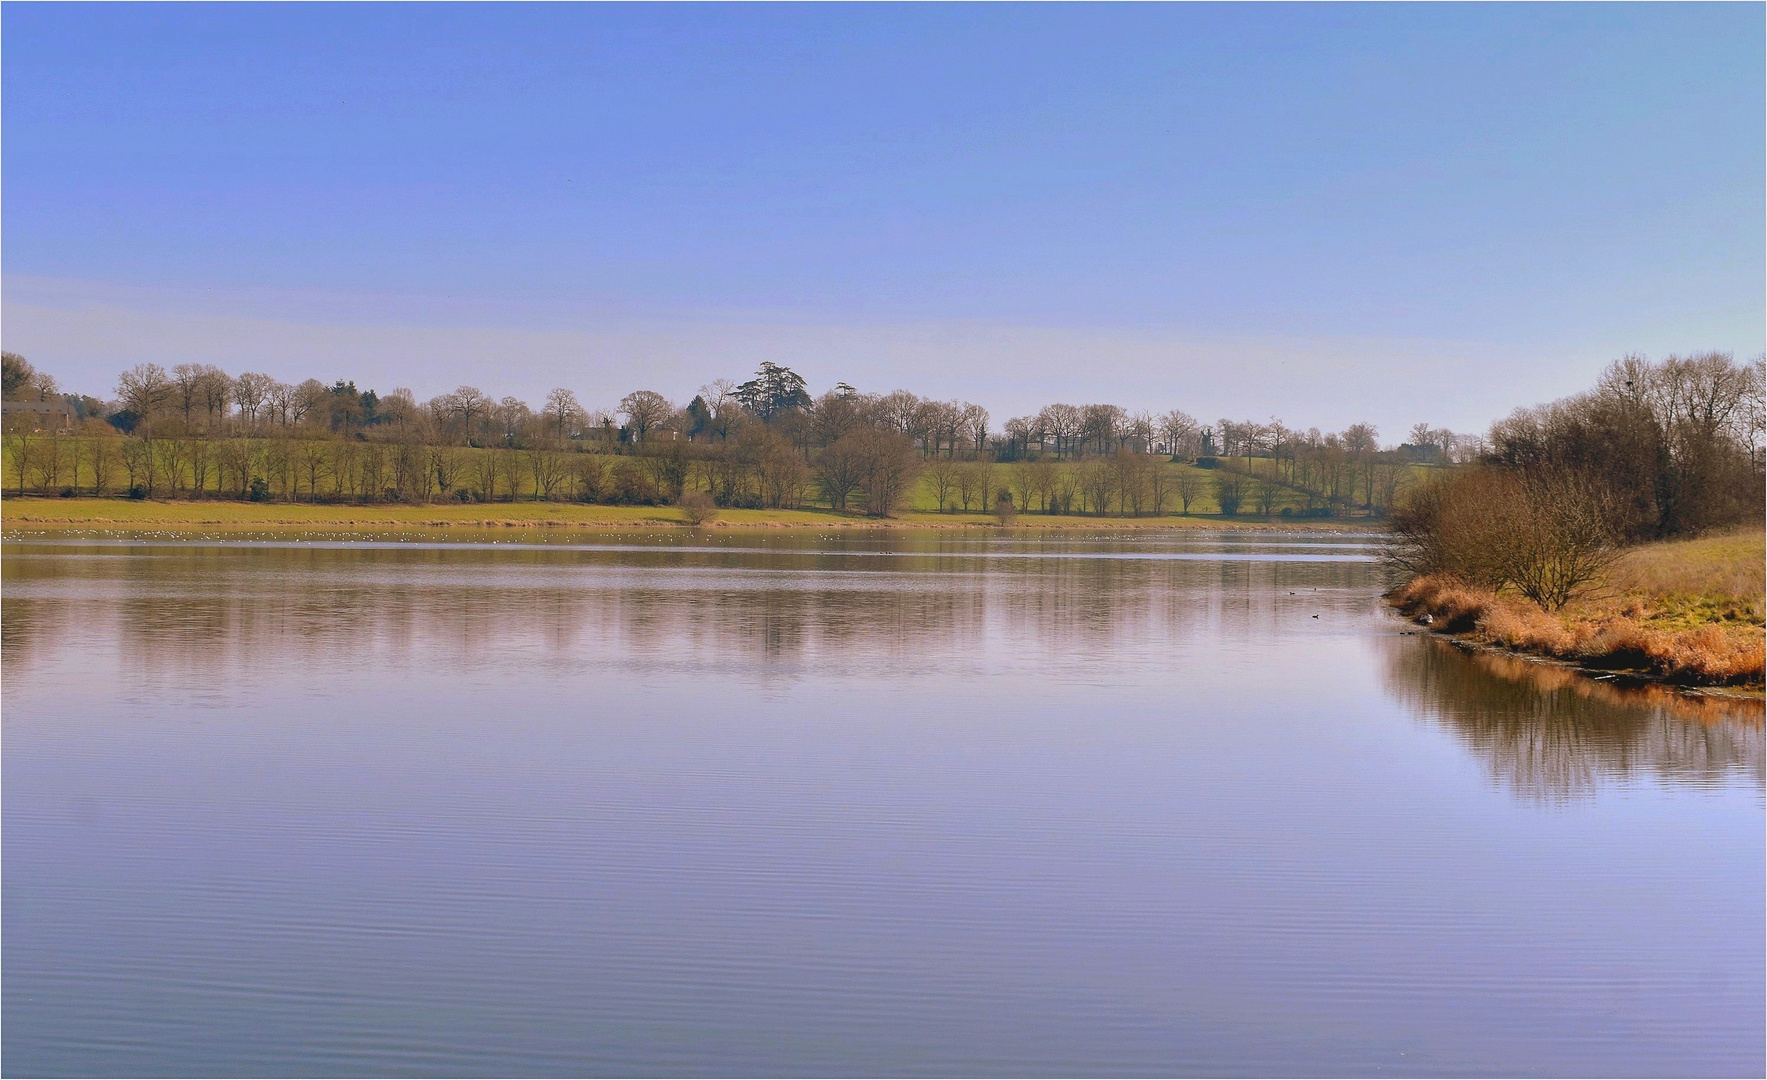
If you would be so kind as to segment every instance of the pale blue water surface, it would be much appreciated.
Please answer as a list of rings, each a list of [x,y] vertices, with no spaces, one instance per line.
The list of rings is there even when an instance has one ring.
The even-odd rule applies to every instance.
[[[645,538],[576,536],[532,543],[334,543],[15,538],[3,545],[3,1066],[8,1075],[399,1074],[1168,1074],[1759,1075],[1766,1069],[1762,708],[1621,690],[1536,664],[1467,655],[1407,630],[1383,610],[1370,538],[1247,534],[1008,539],[924,534],[763,535],[714,532]]]

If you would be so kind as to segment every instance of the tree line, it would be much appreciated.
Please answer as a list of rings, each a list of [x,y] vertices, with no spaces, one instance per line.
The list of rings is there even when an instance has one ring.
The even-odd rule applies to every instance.
[[[1766,369],[1762,360],[1739,364],[1728,354],[1708,353],[1653,362],[1633,354],[1611,364],[1592,390],[1545,405],[1521,409],[1492,426],[1488,446],[1474,467],[1448,472],[1405,493],[1392,516],[1395,563],[1414,575],[1441,574],[1493,590],[1511,587],[1544,607],[1558,609],[1595,581],[1626,544],[1683,537],[1763,520],[1767,487],[1764,446]]]
[[[910,392],[864,393],[843,382],[817,397],[791,368],[767,362],[747,381],[714,380],[681,406],[654,390],[633,390],[611,409],[587,408],[565,387],[551,390],[539,406],[465,385],[422,402],[402,387],[383,395],[345,380],[286,383],[257,372],[234,376],[210,364],[138,365],[120,375],[110,400],[62,393],[53,379],[16,354],[6,353],[5,398],[63,403],[70,424],[45,428],[40,414],[8,416],[8,468],[17,490],[127,492],[139,495],[294,500],[562,499],[604,502],[675,502],[688,490],[705,492],[720,506],[796,507],[818,500],[834,509],[888,514],[921,490],[941,509],[992,510],[1004,496],[1017,510],[1053,513],[1160,514],[1210,497],[1227,513],[1380,511],[1389,506],[1411,463],[1448,463],[1480,451],[1481,441],[1419,424],[1408,445],[1381,448],[1373,425],[1358,424],[1336,433],[1291,430],[1277,420],[1200,423],[1182,410],[1132,411],[1113,405],[1056,403],[993,430],[988,411],[976,403],[923,398]],[[1210,478],[1160,467],[1166,461],[1192,462],[1218,471]]]

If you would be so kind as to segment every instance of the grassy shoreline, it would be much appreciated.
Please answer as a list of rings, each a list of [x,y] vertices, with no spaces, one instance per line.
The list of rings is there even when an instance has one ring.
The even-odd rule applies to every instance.
[[[373,505],[144,500],[118,498],[9,496],[0,500],[0,527],[10,533],[94,529],[214,530],[219,529],[369,529],[390,531],[452,529],[655,530],[688,528],[682,512],[676,507],[527,502],[483,504]],[[1364,521],[1205,516],[1116,517],[1023,514],[1004,528],[989,514],[914,511],[883,519],[819,509],[802,510],[723,510],[705,529],[985,529],[1095,531],[1198,529],[1221,530],[1366,531],[1371,523]]]
[[[1603,585],[1556,612],[1548,612],[1515,595],[1471,587],[1447,576],[1427,575],[1413,579],[1387,594],[1389,603],[1415,621],[1466,646],[1548,658],[1600,675],[1692,686],[1761,687],[1767,660],[1767,588],[1763,584],[1767,545],[1762,529],[1751,529],[1701,538],[1644,545],[1630,550],[1612,567]]]

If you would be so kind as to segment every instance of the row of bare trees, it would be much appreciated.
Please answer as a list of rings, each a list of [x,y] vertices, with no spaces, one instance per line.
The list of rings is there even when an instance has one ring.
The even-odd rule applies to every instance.
[[[1403,447],[1383,450],[1373,425],[1357,424],[1335,434],[1225,418],[1205,427],[1183,411],[1132,413],[1117,406],[1053,404],[992,434],[987,410],[970,402],[929,400],[907,392],[865,394],[844,383],[816,398],[790,368],[767,363],[747,382],[716,380],[680,407],[655,390],[633,391],[611,411],[585,408],[567,388],[550,391],[538,411],[513,396],[497,399],[469,385],[420,403],[408,389],[380,395],[347,382],[286,384],[254,372],[235,377],[208,365],[139,365],[120,376],[106,424],[86,431],[125,431],[147,446],[69,450],[64,468],[60,441],[24,437],[9,447],[16,484],[51,490],[70,467],[74,488],[107,489],[109,462],[121,463],[129,489],[202,495],[222,491],[279,498],[581,498],[626,501],[669,500],[698,489],[725,506],[795,507],[813,499],[887,513],[921,484],[939,508],[989,508],[1004,488],[1019,509],[1072,513],[1161,513],[1174,502],[1187,513],[1206,483],[1192,472],[1161,468],[1160,455],[1192,460],[1217,469],[1207,491],[1223,511],[1330,513],[1355,507],[1378,513],[1393,505],[1414,463],[1459,464],[1476,457],[1506,468],[1565,468],[1628,501],[1622,533],[1666,536],[1734,518],[1751,504],[1745,481],[1760,474],[1759,366],[1712,355],[1651,365],[1636,357],[1620,361],[1592,393],[1513,416],[1494,427],[1489,442],[1418,424]],[[7,396],[53,396],[54,381],[7,353]],[[639,458],[629,465],[573,462],[587,452]]]
[[[460,451],[413,442],[363,441],[335,438],[211,436],[183,432],[154,438],[123,437],[93,429],[91,420],[86,431],[77,433],[13,431],[4,436],[6,471],[14,491],[47,494],[129,494],[139,497],[224,498],[297,501],[428,501],[445,490],[441,481],[464,478],[469,468]],[[501,474],[515,472],[498,461],[486,464]]]
[[[566,501],[642,504],[678,502],[688,492],[704,492],[716,506],[795,509],[819,501],[836,510],[886,515],[911,500],[918,486],[938,510],[988,511],[1005,495],[1015,508],[1040,513],[1138,516],[1190,511],[1209,495],[1225,513],[1273,513],[1285,486],[1268,478],[1221,470],[1212,482],[1198,470],[1171,470],[1162,458],[1125,450],[1066,463],[1049,456],[1002,464],[989,456],[925,457],[903,433],[875,427],[855,428],[807,454],[767,425],[750,425],[718,443],[659,442],[620,456],[543,445],[472,448],[437,442],[293,434],[264,437],[174,433],[151,438],[121,437],[96,420],[79,433],[12,431],[3,440],[7,477],[14,492],[337,502]]]
[[[1283,484],[1222,470],[1211,483],[1200,471],[1168,469],[1163,459],[1123,449],[1107,456],[1060,463],[1052,456],[1001,464],[989,456],[923,457],[906,435],[877,427],[856,428],[808,454],[767,425],[746,426],[730,439],[711,444],[655,443],[627,455],[609,455],[545,446],[471,448],[444,443],[310,435],[213,437],[199,432],[123,438],[93,420],[82,433],[14,431],[5,436],[6,475],[15,492],[339,502],[570,501],[641,504],[678,502],[686,492],[705,492],[717,506],[791,509],[821,501],[835,510],[887,515],[912,499],[917,484],[939,510],[986,511],[996,505],[1003,490],[1016,508],[1041,513],[1140,516],[1190,510],[1208,495],[1229,515],[1248,508],[1270,515]]]
[[[1763,441],[1767,428],[1767,366],[1760,360],[1741,365],[1725,354],[1711,353],[1653,363],[1631,355],[1608,367],[1593,390],[1546,405],[1518,411],[1492,427],[1489,452],[1478,466],[1445,474],[1410,491],[1392,516],[1392,562],[1410,574],[1442,574],[1491,589],[1510,587],[1547,608],[1558,609],[1593,582],[1625,543],[1693,535],[1712,529],[1762,521],[1767,483]]]
[[[1178,410],[1155,417],[1109,405],[1054,405],[1008,423],[1005,436],[990,434],[988,411],[975,403],[926,399],[906,391],[867,395],[843,383],[815,399],[795,371],[768,362],[748,382],[714,381],[681,408],[654,390],[633,391],[613,411],[586,409],[568,389],[551,390],[539,409],[465,385],[421,403],[404,388],[383,396],[343,381],[288,384],[251,371],[236,377],[209,365],[138,365],[121,375],[108,413],[108,423],[85,431],[121,430],[152,447],[94,448],[24,437],[11,447],[17,489],[129,490],[201,497],[218,494],[286,499],[579,498],[631,501],[673,500],[688,489],[704,490],[722,506],[790,507],[818,498],[837,509],[897,506],[921,482],[939,508],[988,509],[1006,492],[1018,508],[1054,513],[1163,514],[1174,503],[1187,512],[1208,487],[1227,513],[1245,507],[1271,513],[1278,503],[1334,508],[1350,506],[1359,481],[1364,506],[1384,505],[1391,478],[1377,479],[1369,466],[1374,428],[1360,424],[1340,436],[1223,420],[1211,429]],[[9,387],[45,397],[56,387],[21,358],[8,354]],[[584,451],[645,458],[614,477],[556,455]],[[1222,461],[1215,483],[1163,468],[1156,454]],[[117,481],[106,470],[128,459]],[[489,452],[454,456],[448,448]],[[326,449],[336,439],[355,445]]]
[[[1143,453],[1164,453],[1175,456],[1196,457],[1205,454],[1203,429],[1193,418],[1179,409],[1156,415],[1147,411],[1132,412],[1111,404],[1074,405],[1057,402],[1032,415],[1012,418],[1005,423],[999,455],[1008,460],[1049,453],[1059,458],[1077,457],[1087,453],[1102,457],[1126,448]]]
[[[880,517],[895,511],[910,496],[924,461],[905,436],[872,428],[854,431],[809,458],[778,433],[757,424],[734,438],[711,446],[671,442],[621,456],[544,445],[463,447],[444,442],[290,434],[264,437],[181,432],[151,437],[121,437],[94,420],[79,432],[16,430],[4,434],[5,472],[14,493],[129,495],[142,498],[216,498],[302,502],[569,501],[633,504],[677,503],[687,491],[706,492],[720,506],[797,508],[820,496],[837,509],[860,509]]]
[[[1109,404],[1051,404],[1033,416],[1010,419],[1002,433],[991,432],[989,411],[976,403],[923,398],[905,390],[869,395],[842,383],[819,398],[812,398],[799,374],[769,362],[748,382],[714,380],[682,407],[654,390],[634,390],[611,409],[586,408],[568,388],[554,388],[537,409],[513,396],[498,398],[467,384],[423,402],[401,387],[383,396],[346,381],[285,383],[255,371],[233,376],[210,364],[181,364],[170,369],[146,362],[120,375],[113,402],[102,410],[119,429],[144,433],[267,434],[290,428],[351,434],[383,427],[425,425],[427,438],[459,445],[520,447],[577,440],[629,446],[657,440],[724,441],[746,423],[764,422],[802,449],[825,447],[856,426],[878,427],[906,435],[924,457],[990,453],[1004,462],[1048,454],[1063,459],[1128,450],[1185,457],[1279,455],[1286,446],[1341,440],[1352,454],[1374,431],[1361,424],[1338,436],[1291,432],[1275,419],[1267,424],[1223,420],[1208,428],[1178,409],[1156,415]],[[11,353],[6,356],[15,390],[55,394],[54,382]]]
[[[1490,460],[1495,464],[1528,473],[1565,472],[1610,501],[1614,530],[1628,539],[1669,538],[1747,520],[1761,520],[1763,487],[1763,360],[1739,365],[1727,354],[1709,353],[1685,358],[1672,356],[1655,365],[1639,355],[1629,356],[1608,367],[1593,390],[1540,407],[1519,410],[1492,428]]]

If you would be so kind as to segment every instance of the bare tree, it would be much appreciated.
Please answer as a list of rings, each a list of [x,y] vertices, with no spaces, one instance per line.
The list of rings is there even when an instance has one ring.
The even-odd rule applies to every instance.
[[[709,412],[708,437],[713,440],[728,440],[741,412],[740,402],[737,395],[739,384],[732,380],[720,378],[702,386],[699,393]]]
[[[1151,513],[1156,516],[1163,515],[1165,506],[1172,496],[1176,479],[1171,466],[1162,460],[1156,459],[1148,463],[1146,474],[1146,488],[1148,504]]]
[[[219,470],[219,481],[222,487],[229,488],[234,497],[242,499],[246,497],[259,453],[257,442],[248,438],[222,439],[217,446],[217,459]]]
[[[458,485],[462,473],[463,461],[460,451],[453,446],[441,445],[433,445],[427,448],[427,462],[434,485],[444,497],[450,495]],[[426,484],[421,489],[427,494],[430,486]]]
[[[984,453],[987,447],[989,416],[988,411],[980,405],[966,402],[962,407],[961,413],[964,429],[973,449],[978,456]]]
[[[1108,460],[1120,512],[1126,515],[1139,516],[1145,513],[1151,500],[1151,474],[1162,470],[1145,454],[1125,445],[1112,454]]]
[[[569,463],[567,457],[554,450],[536,446],[525,451],[530,475],[534,483],[534,495],[537,500],[551,501],[569,476]]]
[[[848,436],[856,441],[855,449],[860,458],[861,478],[860,488],[865,493],[867,513],[874,517],[888,517],[913,484],[921,466],[909,435],[904,433],[868,428]]]
[[[1072,475],[1071,470],[1063,470],[1053,457],[1040,457],[1029,463],[1028,470],[1032,487],[1032,492],[1039,501],[1042,510],[1046,513],[1053,513],[1058,509],[1055,505],[1058,494],[1057,489],[1059,480],[1063,477]]]
[[[290,425],[294,406],[295,387],[276,381],[272,381],[267,390],[265,407],[268,420],[277,425]]]
[[[170,376],[160,364],[144,363],[131,368],[119,377],[116,392],[126,409],[135,414],[139,422],[148,422],[171,402],[174,389]]]
[[[1111,453],[1117,446],[1125,418],[1124,410],[1118,406],[1107,404],[1089,404],[1081,409],[1081,444],[1089,443],[1095,446],[1096,452],[1102,455]]]
[[[817,399],[810,413],[810,437],[815,445],[826,447],[831,446],[847,434],[866,423],[869,402],[855,392],[845,392],[837,388]]]
[[[1240,473],[1226,470],[1219,470],[1214,477],[1214,487],[1216,500],[1221,512],[1224,516],[1233,516],[1238,514],[1244,501],[1249,485],[1248,479]]]
[[[583,416],[583,409],[571,391],[563,388],[555,388],[548,393],[543,409],[549,430],[557,443],[563,444]]]
[[[530,426],[532,411],[526,403],[512,396],[506,396],[491,409],[495,440],[503,446],[512,447],[519,443],[526,428]]]
[[[289,400],[288,422],[292,425],[299,426],[312,417],[316,419],[326,403],[329,396],[329,389],[316,379],[309,378],[295,387]]]
[[[894,430],[914,438],[918,438],[918,429],[921,422],[923,401],[916,394],[903,390],[896,390],[875,400],[878,420]]]
[[[1374,426],[1366,423],[1357,423],[1344,430],[1342,437],[1343,446],[1351,458],[1362,482],[1364,507],[1372,510],[1374,499],[1375,478],[1373,471],[1373,457],[1378,448],[1378,432]]]
[[[1136,452],[1144,454],[1153,451],[1156,440],[1156,426],[1153,416],[1145,410],[1126,415],[1119,435],[1124,443]]]
[[[1275,462],[1258,462],[1250,486],[1250,495],[1258,514],[1268,517],[1275,512],[1277,502],[1280,501],[1284,488],[1276,473]]]
[[[315,439],[302,439],[299,444],[296,453],[296,460],[300,473],[307,479],[308,502],[316,501],[320,477],[326,474],[331,459],[326,441]]]
[[[718,507],[710,494],[703,491],[687,491],[676,501],[685,521],[690,527],[698,528],[710,523],[718,515]]]
[[[456,429],[458,440],[472,443],[489,417],[492,400],[475,386],[461,385],[454,391],[431,401],[432,412]]]
[[[241,420],[249,426],[255,425],[276,381],[266,374],[247,372],[241,374],[233,383],[234,402],[238,407]]]
[[[1009,472],[1012,489],[1016,491],[1018,509],[1028,512],[1032,509],[1034,497],[1040,492],[1039,478],[1035,463],[1028,461],[1019,461],[1011,466]]]
[[[962,403],[956,401],[929,403],[929,435],[932,440],[932,452],[936,455],[943,446],[948,456],[954,458],[959,442],[963,440],[968,429]]]
[[[962,471],[961,464],[948,458],[942,459],[936,457],[926,467],[922,475],[922,483],[933,496],[938,512],[943,513],[950,509],[949,498],[958,488]]]
[[[1037,417],[1016,417],[1008,420],[1005,425],[1004,434],[1008,444],[1009,457],[1022,458],[1028,456],[1031,442],[1041,442],[1043,434]]]
[[[224,419],[232,396],[233,380],[217,367],[203,364],[187,363],[175,366],[172,373],[172,396],[186,429],[196,425],[199,420],[210,426]]]
[[[1039,413],[1036,426],[1055,441],[1055,451],[1058,457],[1071,451],[1084,430],[1082,410],[1069,404],[1057,403],[1046,407]]]
[[[753,430],[757,433],[755,451],[753,457],[756,477],[767,505],[776,508],[794,508],[802,502],[804,490],[810,480],[810,473],[801,456],[786,438],[776,431],[758,424]]]
[[[1053,513],[1068,514],[1073,513],[1076,501],[1082,496],[1083,474],[1076,468],[1058,468],[1055,462],[1049,460],[1047,464],[1048,472],[1045,482],[1045,501]],[[1045,465],[1044,461],[1038,461],[1037,466]]]
[[[188,428],[191,423],[193,412],[201,408],[200,378],[203,372],[203,365],[186,363],[177,365],[172,369],[173,391],[173,400],[178,409],[184,424]]]
[[[4,438],[5,455],[11,465],[17,484],[17,494],[22,497],[27,483],[27,471],[37,451],[41,436],[32,431],[20,430],[8,431]]]
[[[859,489],[865,475],[865,462],[863,442],[856,433],[844,434],[827,445],[815,459],[814,475],[818,485],[834,510],[845,511],[852,493]]]
[[[1761,364],[1736,365],[1728,355],[1714,353],[1653,363],[1641,356],[1628,356],[1610,366],[1594,391],[1515,413],[1490,429],[1490,457],[1495,462],[1530,473],[1543,469],[1570,470],[1613,495],[1617,526],[1632,539],[1666,538],[1761,517],[1763,486],[1758,408],[1752,404],[1760,396]]]
[[[619,410],[626,418],[626,426],[634,443],[642,443],[652,429],[663,423],[675,410],[673,405],[659,393],[647,390],[640,390],[629,394],[620,402]]]
[[[1092,515],[1103,516],[1108,513],[1110,499],[1116,492],[1116,473],[1108,459],[1089,459],[1084,461],[1073,470],[1078,474],[1080,492],[1084,509],[1089,505]]]
[[[1598,581],[1620,552],[1612,522],[1611,497],[1571,470],[1544,469],[1531,472],[1499,467],[1471,469],[1416,486],[1402,499],[1389,520],[1393,538],[1387,554],[1388,561],[1411,574],[1445,574],[1492,590],[1510,586],[1548,611],[1558,609]]]
[[[984,458],[960,464],[956,472],[957,496],[963,510],[969,512],[974,502],[978,508],[985,512],[990,491],[993,464]]]

